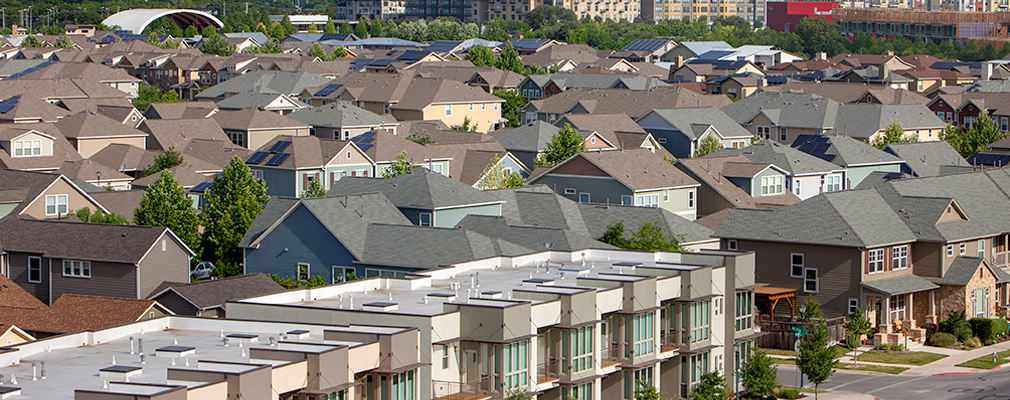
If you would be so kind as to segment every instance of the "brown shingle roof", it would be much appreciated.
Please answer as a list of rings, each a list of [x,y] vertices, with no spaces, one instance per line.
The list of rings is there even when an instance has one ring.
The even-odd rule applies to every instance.
[[[95,192],[90,194],[93,198],[110,212],[124,216],[127,220],[132,222],[134,211],[138,208],[143,197],[146,191],[142,190],[124,190],[120,191],[105,191]]]
[[[253,274],[191,283],[165,282],[153,291],[149,298],[155,299],[166,290],[171,289],[200,309],[204,309],[221,306],[227,301],[236,300],[273,294],[285,291],[285,289],[270,278],[265,274]]]
[[[149,148],[153,150],[162,150],[172,148],[180,151],[192,140],[196,139],[222,141],[231,143],[218,121],[212,118],[206,119],[148,119],[138,128],[152,135],[148,138]]]
[[[736,156],[710,157],[690,159],[680,159],[676,162],[680,167],[691,171],[693,175],[699,178],[708,186],[719,193],[736,207],[741,208],[752,208],[775,209],[799,202],[801,200],[788,190],[781,195],[753,197],[728,179],[723,173],[728,163],[731,170],[736,166],[752,164],[744,155],[734,155]]]
[[[310,126],[301,122],[277,114],[273,112],[250,109],[233,111],[220,111],[213,116],[222,129],[228,129],[245,131],[250,130],[263,129],[302,128],[307,130]]]
[[[591,113],[597,112],[614,114],[622,113],[634,118],[639,117],[654,109],[669,108],[700,107],[722,107],[733,103],[727,96],[719,95],[703,95],[691,90],[677,87],[661,87],[642,91],[626,89],[598,89],[574,88],[541,100],[537,100],[530,103],[540,112],[555,114],[562,114],[567,112],[579,102]]]
[[[90,157],[88,159],[95,162],[117,170],[131,171],[144,170],[154,164],[154,160],[158,153],[157,151],[145,150],[129,144],[114,143],[107,146]]]
[[[48,257],[90,260],[101,260],[134,264],[140,261],[161,236],[169,230],[165,228],[144,226],[95,224],[77,222],[50,220],[33,220],[12,215],[0,220],[0,243],[6,251],[17,251],[43,254]]]
[[[569,161],[577,157],[582,157],[599,167],[611,176],[633,190],[644,190],[688,186],[698,186],[698,182],[663,159],[662,155],[654,153],[647,149],[630,149],[626,150],[602,151],[583,152],[569,159]]]
[[[85,139],[91,137],[135,137],[139,136],[146,137],[148,134],[139,130],[132,128],[104,115],[88,112],[83,112],[65,117],[61,120],[54,124],[66,138],[72,138]]]
[[[147,310],[156,305],[157,301],[151,300],[105,297],[74,294],[64,294],[52,304],[46,319],[45,329],[33,328],[29,327],[23,329],[42,330],[53,332],[73,332],[99,329],[134,322],[145,317]]]
[[[467,85],[460,82],[441,79],[415,78],[404,93],[402,99],[390,107],[396,109],[420,110],[433,104],[468,102],[501,103],[505,101],[478,88]]]

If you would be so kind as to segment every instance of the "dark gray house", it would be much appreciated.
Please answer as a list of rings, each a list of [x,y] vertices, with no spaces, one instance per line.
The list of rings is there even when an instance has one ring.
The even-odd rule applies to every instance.
[[[282,292],[286,289],[264,274],[252,274],[218,279],[206,280],[192,283],[184,282],[164,282],[147,298],[156,301],[177,315],[186,315],[225,318],[224,304],[228,301],[267,295]]]

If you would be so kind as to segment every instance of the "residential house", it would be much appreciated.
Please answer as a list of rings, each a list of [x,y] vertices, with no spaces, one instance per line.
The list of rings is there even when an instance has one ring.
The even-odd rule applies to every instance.
[[[427,78],[436,78],[460,81],[469,85],[481,88],[488,93],[492,93],[496,90],[516,90],[524,77],[512,71],[502,70],[492,67],[475,67],[468,61],[462,61],[463,65],[458,66],[451,62],[425,63],[417,64],[420,66],[409,68],[415,71],[419,76]]]
[[[180,150],[193,140],[202,140],[228,142],[234,137],[227,135],[215,118],[183,118],[179,119],[148,119],[138,128],[147,134],[146,149],[153,150],[164,150],[173,149]]]
[[[286,115],[292,119],[311,125],[310,134],[321,138],[347,140],[373,130],[383,130],[395,134],[397,133],[397,128],[400,124],[386,116],[375,114],[346,102],[338,102],[299,111]]]
[[[353,143],[367,155],[375,164],[375,172],[373,176],[382,176],[386,169],[395,161],[399,159],[401,154],[405,154],[407,161],[416,166],[420,166],[436,173],[449,176],[451,158],[446,155],[436,153],[426,146],[420,145],[403,137],[384,131],[372,131],[350,139]]]
[[[724,149],[712,154],[714,156],[742,155],[752,162],[773,164],[785,172],[786,176],[785,189],[790,191],[800,199],[804,200],[822,193],[843,190],[845,179],[845,169],[840,166],[798,150],[789,146],[770,141],[763,141],[753,144],[743,149]]]
[[[528,184],[543,184],[569,199],[583,203],[616,204],[663,208],[692,221],[697,217],[696,192],[700,184],[672,165],[660,155],[645,149],[628,149],[619,151],[591,151],[578,154],[552,167],[540,167],[531,174]]]
[[[33,80],[69,79],[95,81],[107,85],[124,93],[131,98],[137,96],[141,80],[127,73],[123,69],[110,67],[94,63],[72,62],[54,62],[42,68],[36,68],[19,75],[16,79]]]
[[[285,289],[267,275],[261,274],[250,274],[218,279],[205,280],[194,282],[163,282],[147,299],[156,301],[176,315],[189,315],[201,317],[211,317],[222,318],[226,317],[225,303],[229,301],[274,294],[285,291]]]
[[[278,71],[267,71],[253,71],[222,82],[200,92],[195,98],[199,100],[218,100],[242,93],[284,94],[290,96],[297,96],[307,88],[318,87],[329,83],[331,79],[315,74],[300,72]]]
[[[766,85],[766,81],[764,75],[750,72],[710,78],[705,81],[709,94],[718,95],[723,94],[731,96],[736,99],[747,97],[756,92]]]
[[[220,111],[212,116],[233,144],[250,149],[257,149],[278,136],[309,136],[310,126],[302,122],[270,112],[253,109],[234,111]]]
[[[86,158],[93,155],[107,146],[114,143],[131,145],[141,148],[145,148],[148,134],[144,132],[122,124],[121,122],[100,114],[95,113],[82,112],[64,118],[54,125],[81,155]]]
[[[656,108],[718,107],[722,107],[733,103],[728,97],[707,95],[680,87],[660,87],[651,90],[643,91],[624,89],[572,89],[545,99],[531,101],[521,108],[524,124],[529,124],[539,120],[553,123],[566,114],[623,113],[635,120]]]
[[[697,59],[681,65],[674,65],[671,69],[669,80],[676,82],[707,82],[709,79],[734,75],[740,75],[748,73],[756,75],[764,76],[763,70],[751,62],[743,60],[737,61],[711,60],[709,59]]]
[[[523,38],[513,39],[509,40],[509,42],[520,55],[524,55],[536,53],[555,46],[563,46],[564,44],[551,39],[541,39],[531,38],[529,39]]]
[[[130,190],[132,182],[134,178],[106,165],[86,159],[75,161],[65,161],[62,167],[54,172],[75,181],[82,182],[107,190]]]
[[[214,102],[208,101],[191,101],[187,102],[151,103],[144,112],[144,117],[149,120],[156,119],[164,119],[168,120],[179,119],[188,119],[209,118],[219,110]]]
[[[4,168],[20,170],[50,172],[58,170],[62,165],[64,161],[76,161],[81,159],[80,154],[52,124],[42,124],[16,125],[12,124],[0,127],[0,163]]]
[[[526,166],[515,156],[503,148],[499,142],[493,141],[470,143],[460,143],[442,144],[436,141],[436,144],[427,145],[433,152],[451,158],[449,177],[473,187],[483,189],[485,185],[492,185],[492,174],[501,174],[506,177],[516,174],[524,181],[533,170]]]
[[[978,81],[976,77],[953,70],[944,70],[929,68],[917,68],[913,69],[900,71],[894,71],[894,73],[899,73],[903,76],[912,80],[909,86],[909,90],[921,93],[930,92],[942,87],[968,85]]]
[[[588,150],[600,150],[645,148],[655,152],[657,148],[661,148],[660,143],[625,114],[608,114],[597,113],[593,114],[569,114],[564,116],[554,124],[559,127],[570,126],[581,134],[584,138],[584,144]],[[664,150],[660,150],[661,155]]]
[[[636,52],[640,52],[642,56],[642,61],[647,62],[654,62],[659,61],[662,56],[677,46],[676,42],[666,39],[635,39],[619,51],[623,52],[627,51]]]
[[[17,306],[11,306],[6,303],[0,307],[0,318],[23,327],[24,331],[38,339],[76,332],[96,330],[160,317],[173,314],[170,310],[153,300],[110,297],[64,293],[50,307],[36,299],[36,304]],[[16,290],[32,296],[11,281],[3,279],[11,283],[5,290]]]
[[[685,41],[679,43],[660,57],[663,62],[675,62],[679,56],[681,60],[687,60],[708,52],[712,50],[732,50],[733,47],[722,41]]]
[[[876,172],[893,173],[900,173],[904,164],[904,160],[860,141],[847,136],[837,135],[799,135],[790,147],[840,166],[845,169],[843,189],[851,189],[857,186],[872,173]]]
[[[274,112],[280,115],[287,115],[293,112],[301,110],[308,109],[310,106],[293,97],[285,94],[275,93],[261,93],[247,92],[233,95],[217,102],[217,107],[222,110],[234,110],[253,109]]]
[[[761,68],[796,61],[802,60],[802,58],[794,54],[781,50],[773,49],[773,46],[763,45],[744,45],[739,47],[730,49],[711,49],[696,56],[695,60],[748,61]]]
[[[7,169],[0,169],[0,191],[3,195],[0,201],[0,216],[21,215],[37,219],[62,218],[72,211],[87,208],[97,211],[109,212],[76,183],[63,175],[51,173],[22,171]]]
[[[953,172],[959,172],[966,167],[970,167],[963,157],[945,141],[935,141],[931,142],[897,143],[889,144],[881,150],[904,160],[901,173],[919,177],[931,177]]]
[[[685,158],[692,157],[704,139],[710,135],[714,135],[724,147],[737,149],[747,147],[751,142],[754,136],[730,118],[718,108],[710,107],[706,108],[689,108],[655,109],[637,119],[637,124],[652,135],[657,141],[662,146],[674,156],[678,158]]]
[[[103,190],[89,192],[91,197],[111,213],[118,214],[122,216],[128,221],[132,222],[135,210],[139,208],[146,191],[135,189],[130,190],[110,191]]]
[[[584,44],[557,44],[531,54],[520,55],[524,65],[533,66],[538,66],[544,68],[557,68],[558,71],[571,71],[580,66],[586,65],[590,65],[597,62],[601,59],[601,52],[591,46]]]
[[[525,167],[531,170],[536,167],[536,160],[546,150],[547,145],[558,132],[560,128],[550,123],[538,120],[515,128],[504,128],[494,133],[493,140],[501,144],[503,148],[523,163]]]
[[[323,188],[327,190],[337,181],[346,176],[375,176],[375,165],[371,158],[352,142],[348,141],[322,138],[314,136],[277,136],[248,156],[245,161],[256,176],[264,181],[269,195],[297,197],[307,190],[312,181],[319,181]]]
[[[467,215],[478,215],[501,216],[502,201],[471,186],[433,172],[420,168],[416,168],[411,172],[387,179],[352,177],[335,182],[327,193],[328,196],[346,196],[378,192],[382,194],[414,225],[451,228]]]
[[[50,304],[65,293],[131,298],[144,298],[164,281],[188,280],[189,260],[195,254],[167,228],[129,225],[95,224],[63,221],[27,219],[20,216],[11,216],[0,221],[4,228],[0,237],[5,252],[4,269],[12,280],[45,303]]]
[[[867,103],[893,105],[891,104],[927,104],[932,100],[920,94],[906,89],[897,89],[889,87],[862,85],[834,82],[791,82],[786,84],[766,86],[761,91],[773,91],[786,93],[791,92],[809,93],[841,103]]]
[[[577,88],[596,89],[628,89],[640,91],[669,86],[670,85],[659,79],[637,75],[613,73],[574,73],[567,72],[547,75],[529,75],[519,85],[519,92],[525,98],[532,100],[549,97],[568,90]]]
[[[771,163],[752,162],[742,155],[724,156],[710,156],[704,158],[690,159],[678,159],[675,165],[692,179],[699,182],[697,214],[704,217],[728,209],[739,208],[772,209],[784,207],[801,201],[787,187],[787,171]]]

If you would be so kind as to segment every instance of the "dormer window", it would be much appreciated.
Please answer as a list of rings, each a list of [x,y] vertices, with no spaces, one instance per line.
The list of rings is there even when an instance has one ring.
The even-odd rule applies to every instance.
[[[37,156],[42,154],[42,145],[40,140],[19,140],[13,142],[13,156],[17,157],[28,156]]]

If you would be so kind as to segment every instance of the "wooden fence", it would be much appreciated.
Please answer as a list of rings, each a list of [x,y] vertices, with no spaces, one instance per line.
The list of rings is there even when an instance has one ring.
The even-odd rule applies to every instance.
[[[772,321],[760,320],[757,323],[761,330],[765,334],[757,339],[758,346],[765,349],[770,349],[793,350],[797,339],[794,331],[790,328],[795,327],[802,328],[802,324],[798,322]],[[826,320],[826,324],[829,332],[828,342],[833,343],[841,341],[845,338],[845,317],[839,317]]]

